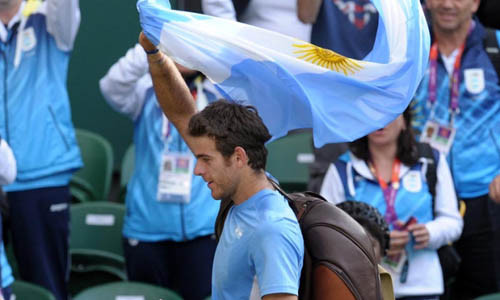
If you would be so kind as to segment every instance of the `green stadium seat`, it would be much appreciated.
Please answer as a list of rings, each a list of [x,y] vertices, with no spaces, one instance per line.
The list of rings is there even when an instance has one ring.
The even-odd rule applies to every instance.
[[[131,178],[134,170],[135,162],[135,147],[132,143],[127,149],[122,160],[121,167],[120,187],[120,191],[118,201],[124,204],[127,189],[127,185]]]
[[[103,201],[99,202],[92,202],[73,204],[71,207],[70,242],[71,270],[69,286],[70,293],[74,294],[90,286],[115,281],[126,280],[125,261],[123,256],[122,241],[122,231],[125,208],[123,204]]]
[[[12,289],[13,297],[10,299],[23,300],[56,300],[52,293],[44,288],[37,285],[19,280],[16,280],[12,285]]]
[[[491,294],[480,296],[482,297],[475,298],[475,300],[500,300],[500,293],[493,293],[495,294]]]
[[[309,171],[308,166],[314,161],[314,157],[312,145],[312,132],[296,132],[267,144],[268,154],[266,170],[279,181],[280,184],[287,192],[302,191],[306,190],[309,179]]]
[[[127,299],[132,299],[151,300],[156,300],[160,299],[165,300],[182,300],[182,298],[172,291],[168,289],[148,284],[133,282],[117,282],[115,283],[111,283],[90,288],[83,291],[74,297],[73,300],[98,300]]]
[[[96,200],[107,199],[110,187],[113,164],[113,153],[111,145],[107,140],[98,134],[82,129],[76,129],[76,137],[81,151],[84,167],[75,173],[70,183],[70,191],[74,198],[81,202],[96,201]]]
[[[80,249],[101,251],[109,253],[111,255],[123,256],[122,241],[122,234],[123,220],[125,212],[125,208],[123,204],[101,201],[97,202],[81,203],[71,205],[71,226],[70,249],[71,251]]]

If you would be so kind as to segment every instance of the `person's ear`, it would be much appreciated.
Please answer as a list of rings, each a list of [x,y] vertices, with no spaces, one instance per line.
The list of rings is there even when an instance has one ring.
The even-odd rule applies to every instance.
[[[235,147],[234,154],[233,152],[234,163],[236,163],[238,167],[242,167],[248,165],[248,161],[249,159],[245,149],[240,146],[236,146],[238,147]]]
[[[471,13],[474,14],[476,13],[478,9],[480,4],[480,0],[472,0],[473,2],[472,8],[471,9]]]

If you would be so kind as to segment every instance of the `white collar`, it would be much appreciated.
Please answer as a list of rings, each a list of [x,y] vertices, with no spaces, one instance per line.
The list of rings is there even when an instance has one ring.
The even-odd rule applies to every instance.
[[[376,180],[376,179],[370,170],[368,165],[364,160],[357,158],[353,153],[349,152],[351,162],[354,169],[358,174],[367,179],[372,180]],[[404,164],[401,164],[400,170],[399,173],[399,178],[400,178],[410,170],[410,168]]]

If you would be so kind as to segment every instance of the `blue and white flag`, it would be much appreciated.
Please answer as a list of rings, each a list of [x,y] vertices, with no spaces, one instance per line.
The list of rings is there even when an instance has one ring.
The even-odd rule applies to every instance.
[[[138,0],[138,6],[142,28],[147,37],[165,53],[184,66],[200,71],[213,81],[227,99],[240,101],[255,106],[274,139],[284,136],[292,129],[313,128],[314,144],[319,147],[326,143],[352,141],[386,125],[402,113],[409,103],[427,67],[430,44],[429,32],[419,0],[372,0],[379,12],[380,20],[373,50],[361,61],[350,59],[334,52],[294,38],[245,24],[219,18],[187,12],[171,10],[167,0]]]

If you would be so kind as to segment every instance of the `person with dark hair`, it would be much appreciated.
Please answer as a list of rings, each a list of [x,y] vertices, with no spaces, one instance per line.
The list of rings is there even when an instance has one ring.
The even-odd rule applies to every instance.
[[[367,203],[355,201],[345,201],[337,204],[337,206],[347,213],[361,225],[367,232],[374,247],[374,251],[379,264],[389,248],[390,235],[389,226],[382,215],[380,213],[375,207]]]
[[[210,295],[212,265],[216,244],[214,236],[214,227],[219,205],[210,195],[210,191],[201,178],[193,175],[194,157],[181,137],[162,112],[154,93],[148,66],[146,54],[140,45],[136,44],[127,54],[111,67],[107,74],[100,81],[100,88],[106,100],[117,111],[130,117],[134,124],[135,168],[130,181],[127,185],[126,203],[127,213],[124,220],[123,244],[128,280],[149,283],[169,288],[178,292],[184,300],[201,300]],[[202,109],[208,102],[216,100],[215,88],[198,72],[177,65],[196,100],[197,109]]]
[[[437,249],[457,239],[460,235],[463,224],[458,209],[452,178],[445,157],[440,153],[437,168],[437,178],[434,200],[426,180],[426,172],[429,162],[423,157],[419,157],[418,148],[410,127],[411,118],[408,108],[404,113],[385,127],[355,141],[349,145],[350,150],[344,154],[330,166],[322,186],[321,193],[327,200],[338,203],[348,200],[365,202],[377,208],[383,215],[391,230],[389,248],[382,264],[392,275],[396,299],[420,299],[437,300],[444,290],[443,278]]]
[[[286,199],[269,182],[265,170],[267,151],[264,144],[272,137],[254,108],[222,100],[214,102],[198,113],[190,92],[172,60],[161,52],[141,33],[139,40],[148,55],[149,68],[157,98],[166,116],[176,128],[197,159],[194,172],[206,181],[214,199],[222,199],[235,203],[228,212],[215,254],[212,281],[212,299],[236,299],[293,300],[297,299],[304,252],[304,241],[296,218]]]

